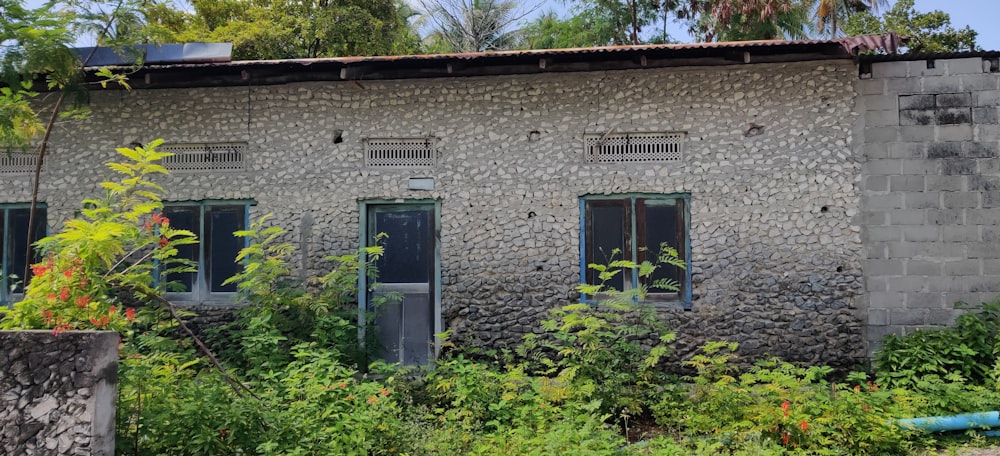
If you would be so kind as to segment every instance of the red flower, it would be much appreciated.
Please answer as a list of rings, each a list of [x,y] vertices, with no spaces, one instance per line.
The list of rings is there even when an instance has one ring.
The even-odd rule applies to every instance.
[[[64,302],[68,300],[70,293],[70,292],[69,288],[65,287],[63,287],[60,291],[60,292],[59,296],[60,300]]]
[[[802,420],[799,425],[800,429],[804,432],[808,430],[809,426],[806,420]]]
[[[48,270],[43,264],[35,264],[31,266],[33,276],[39,277],[45,274]]]
[[[130,322],[134,320],[136,312],[134,308],[126,308],[125,313],[126,319]]]
[[[71,278],[73,274],[73,269],[68,269],[63,272],[63,273],[66,278]]]
[[[789,441],[790,437],[790,434],[787,432],[783,431],[781,435],[781,437],[783,445],[787,445]]]
[[[113,313],[112,314],[117,312],[117,307],[113,305],[109,307],[109,313]]]
[[[166,246],[169,241],[166,237],[162,237],[162,235],[158,242],[158,248],[162,248]]]
[[[781,405],[781,407],[783,411],[785,417],[789,417],[790,402],[786,400]]]
[[[78,307],[82,308],[86,307],[90,300],[89,296],[83,295],[85,296],[81,296],[77,297],[75,301],[78,306]]]

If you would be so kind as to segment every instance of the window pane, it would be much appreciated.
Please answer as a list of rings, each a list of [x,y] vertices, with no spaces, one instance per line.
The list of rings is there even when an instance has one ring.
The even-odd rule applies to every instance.
[[[378,276],[377,281],[381,283],[430,283],[432,279],[434,259],[433,211],[429,209],[397,210],[380,210],[376,209],[374,213],[374,232],[387,234],[382,243],[385,253],[377,262]]]
[[[678,209],[673,200],[641,200],[637,203],[642,206],[637,210],[642,226],[639,232],[645,234],[644,240],[640,234],[640,246],[648,249],[644,257],[649,261],[655,264],[663,242],[683,253],[684,239]],[[684,276],[680,268],[673,266],[662,265],[652,273],[650,283],[662,279],[670,279],[679,283]],[[669,290],[650,287],[649,292],[669,292]]]
[[[178,229],[188,230],[197,235],[201,242],[199,216],[200,208],[196,206],[170,206],[163,209],[163,215],[169,218],[171,227]],[[180,288],[170,288],[169,291],[184,292],[193,291],[197,278],[196,272],[186,272],[184,273],[171,273],[166,276],[166,280],[180,285]],[[178,246],[178,253],[175,257],[198,262],[199,244],[189,244]]]
[[[25,257],[28,246],[28,228],[30,213],[30,208],[8,209],[8,225],[6,253],[8,259],[7,274],[16,276],[16,278],[8,278],[7,286],[17,284],[13,292],[18,293],[23,291],[24,280],[22,280],[26,266]],[[39,206],[36,210],[36,220],[35,233],[33,237],[35,242],[45,236],[46,218],[46,209]],[[37,253],[32,247],[32,254],[33,262],[39,260]]]
[[[613,260],[630,259],[625,257],[626,253],[626,222],[627,212],[623,201],[592,201],[587,203],[588,210],[586,246],[587,258],[587,264],[595,264],[606,265]],[[610,288],[623,291],[626,271],[622,271],[604,284]],[[587,282],[591,284],[601,283],[597,272],[588,268],[587,276]],[[614,253],[617,248],[618,254]]]
[[[239,251],[244,247],[244,239],[233,235],[234,231],[245,230],[245,206],[207,206],[205,210],[206,214],[205,232],[203,238],[205,243],[206,261],[205,267],[207,272],[206,278],[210,292],[236,292],[238,287],[234,283],[223,286],[222,283],[239,272],[240,266],[236,261]]]

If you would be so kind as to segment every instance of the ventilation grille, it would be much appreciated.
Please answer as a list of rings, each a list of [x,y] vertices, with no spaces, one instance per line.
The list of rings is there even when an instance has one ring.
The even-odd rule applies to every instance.
[[[164,145],[158,148],[159,151],[172,153],[175,155],[162,159],[162,165],[171,171],[182,172],[229,171],[244,171],[248,169],[246,144],[240,143],[223,143],[219,144],[186,144]]]
[[[37,155],[30,153],[13,153],[0,152],[0,174],[17,174],[34,173],[37,157]]]
[[[585,161],[592,163],[631,163],[676,161],[682,159],[683,146],[685,133],[613,133],[605,135],[585,135],[584,139],[585,149]]]
[[[391,138],[387,139],[365,139],[365,146],[366,155],[365,164],[369,167],[434,167],[437,163],[437,140],[433,138]]]

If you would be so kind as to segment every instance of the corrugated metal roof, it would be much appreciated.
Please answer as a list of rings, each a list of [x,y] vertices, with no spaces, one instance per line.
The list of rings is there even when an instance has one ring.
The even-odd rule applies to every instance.
[[[441,54],[218,62],[196,63],[149,63],[130,76],[133,87],[194,87],[279,84],[304,81],[355,81],[548,73],[726,65],[847,59],[854,59],[858,41],[832,40],[768,40],[760,41],[697,43],[536,50],[526,50]],[[870,43],[879,43],[878,38],[869,38]]]

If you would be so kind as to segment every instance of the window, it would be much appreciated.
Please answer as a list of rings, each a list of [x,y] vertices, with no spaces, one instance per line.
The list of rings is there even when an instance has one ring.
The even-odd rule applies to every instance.
[[[26,267],[26,255],[28,247],[28,227],[30,212],[30,204],[18,204],[14,205],[0,205],[0,228],[2,228],[2,248],[0,252],[2,256],[2,277],[0,277],[0,302],[6,304],[18,298],[23,291],[23,278]],[[45,236],[47,211],[44,205],[38,204],[36,211],[36,217],[35,232],[33,237],[35,241]],[[32,247],[32,257],[38,258]]]
[[[678,256],[689,265],[687,221],[689,194],[669,195],[636,195],[587,196],[582,199],[581,254],[582,259],[581,276],[586,284],[600,284],[597,271],[587,268],[587,264],[609,264],[612,260],[625,259],[637,262],[648,261],[655,263],[661,244],[665,243],[678,250]],[[690,304],[690,268],[685,269],[665,265],[658,268],[648,280],[648,301],[677,301]],[[638,287],[640,279],[636,273],[617,275],[604,285],[622,291]],[[661,279],[675,280],[680,286],[677,292],[653,287],[651,283]]]
[[[211,201],[213,202],[166,203],[162,212],[170,221],[170,227],[192,231],[198,238],[200,243],[179,246],[177,257],[191,260],[197,264],[197,272],[177,273],[168,274],[166,278],[177,287],[169,291],[181,294],[177,298],[194,301],[205,301],[220,293],[232,293],[236,291],[236,284],[223,285],[224,281],[239,272],[241,266],[235,261],[239,251],[246,246],[247,239],[234,236],[233,232],[247,229],[250,202],[242,201]]]

